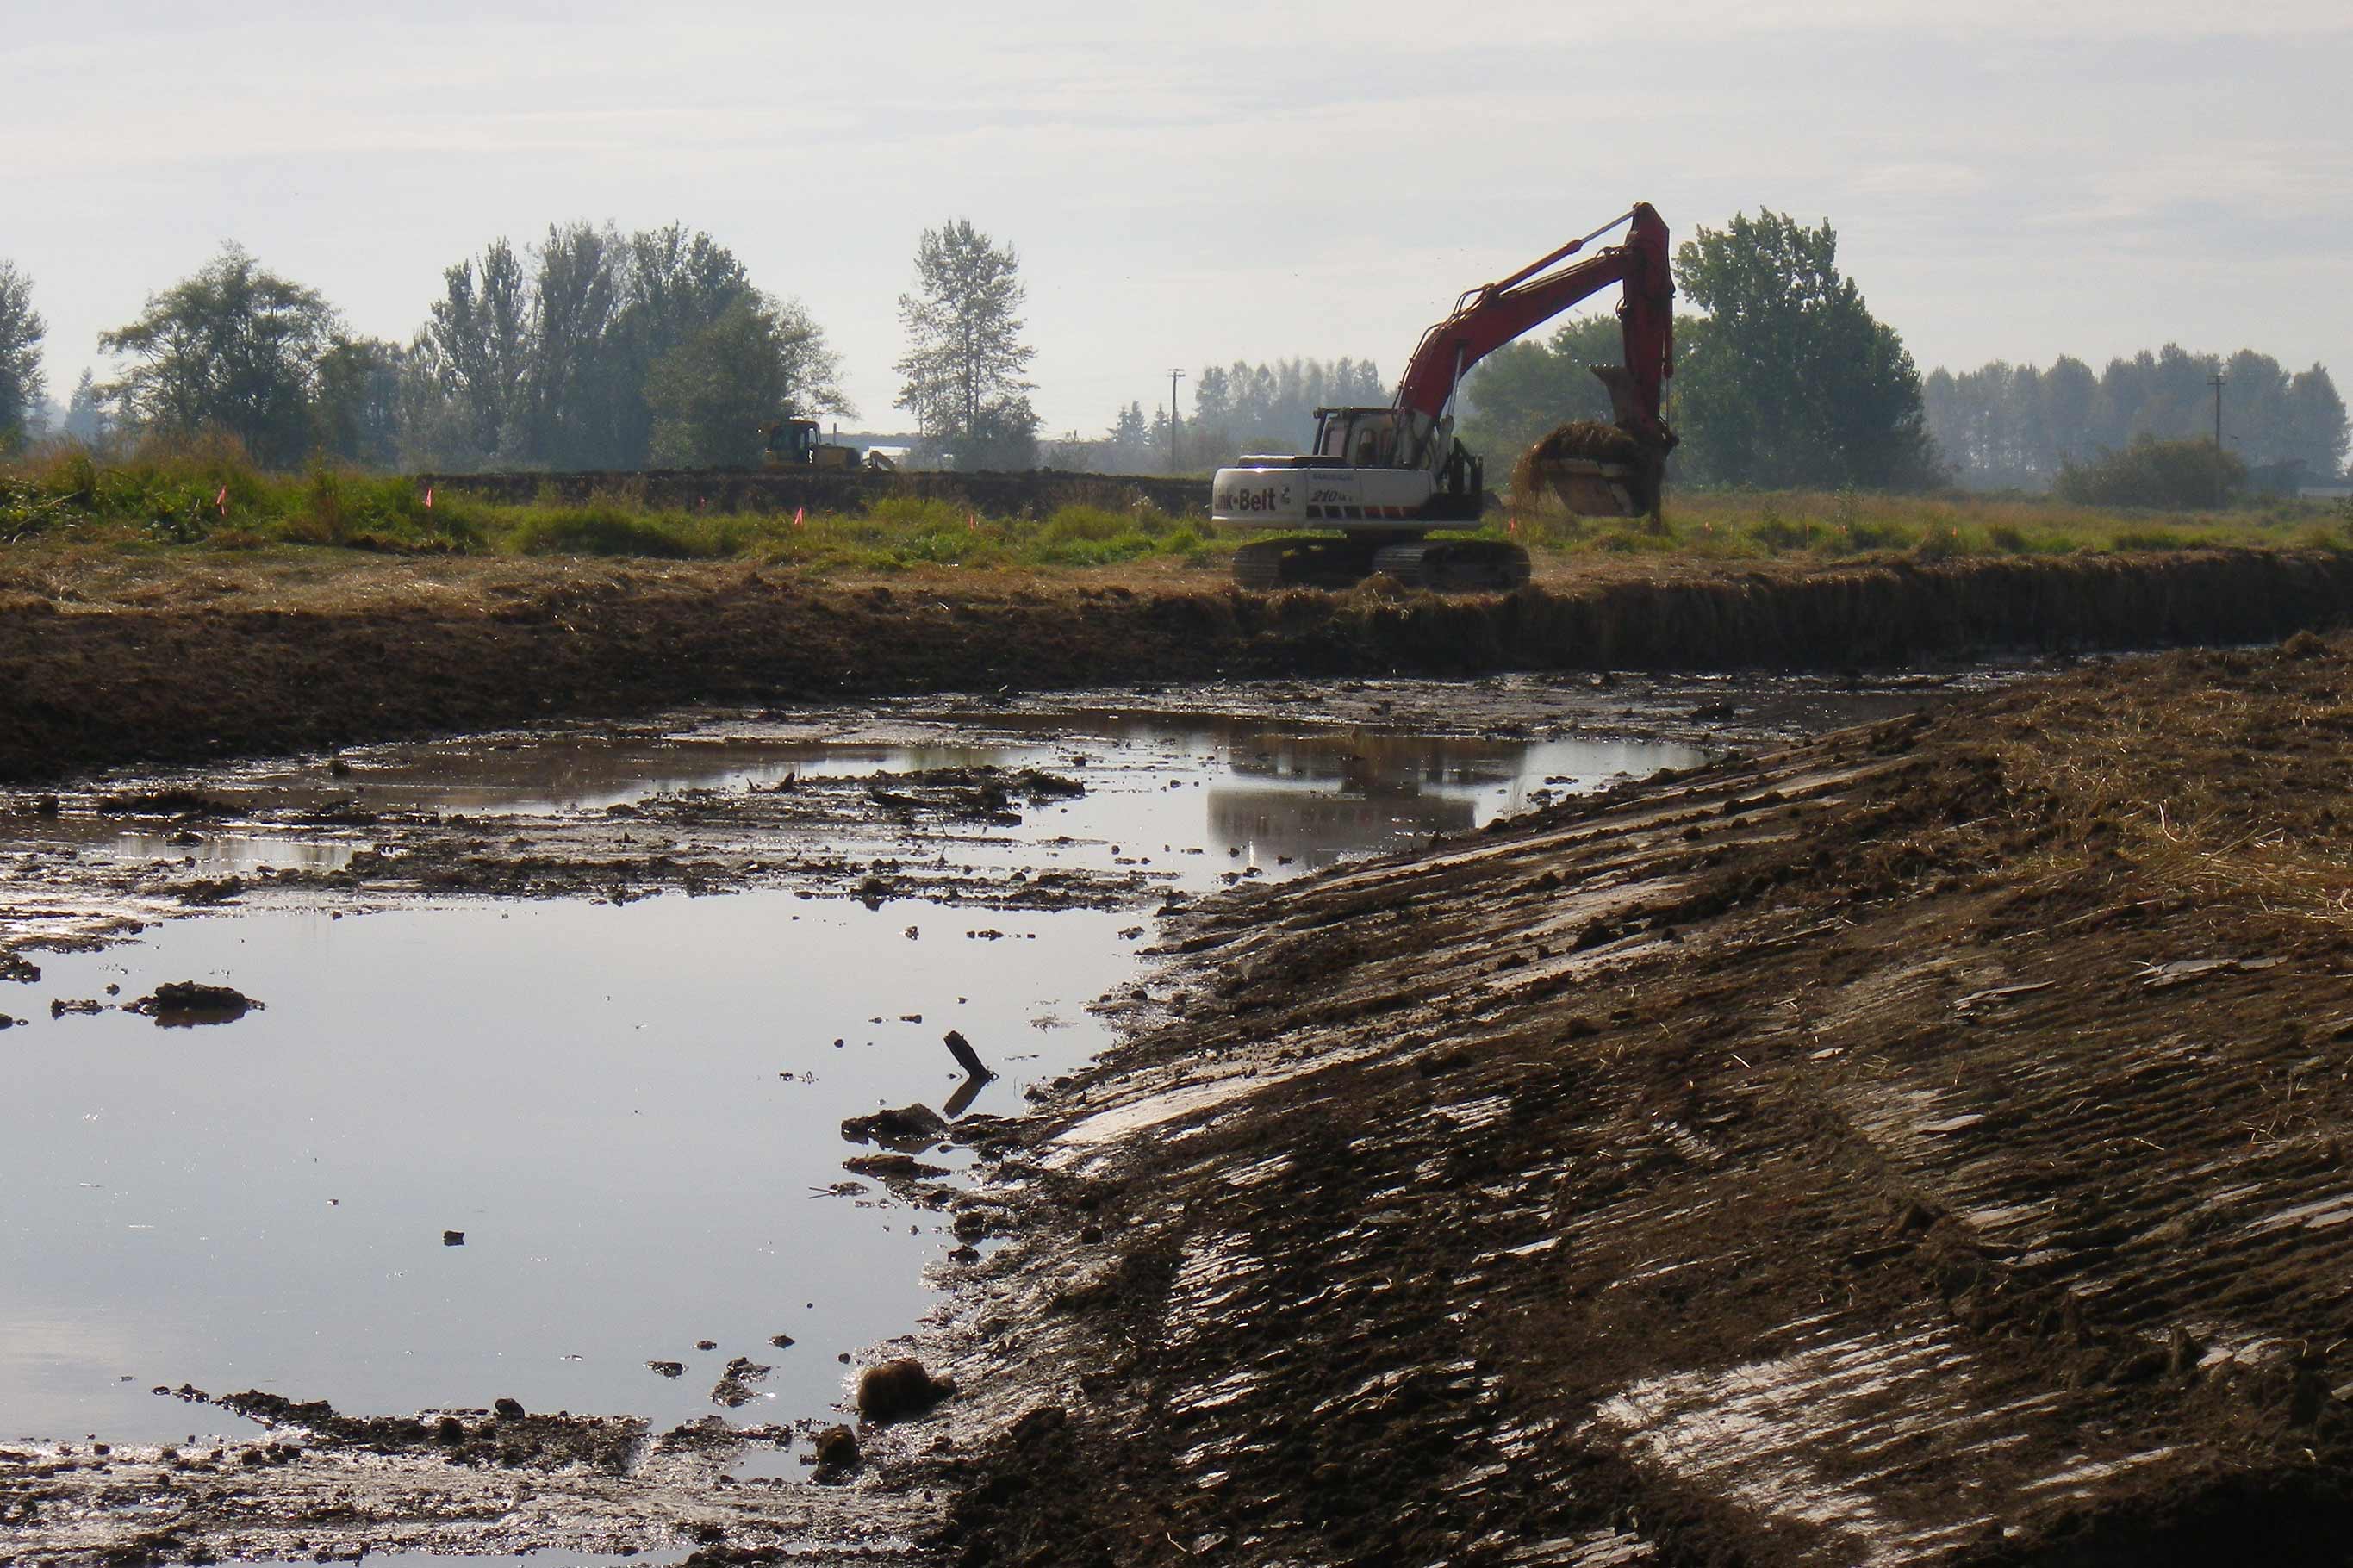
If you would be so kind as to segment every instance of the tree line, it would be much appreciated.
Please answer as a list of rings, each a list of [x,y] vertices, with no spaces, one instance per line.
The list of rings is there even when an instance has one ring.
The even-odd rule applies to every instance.
[[[753,466],[763,460],[766,427],[779,417],[857,415],[841,386],[840,359],[803,305],[757,288],[738,258],[710,236],[678,224],[624,235],[611,223],[551,226],[542,241],[521,249],[504,237],[446,268],[423,323],[405,343],[354,334],[321,292],[272,272],[233,243],[199,271],[148,300],[140,316],[98,340],[123,368],[109,382],[86,372],[65,409],[58,433],[87,443],[226,431],[266,467],[290,468],[317,456],[378,468],[463,470],[499,468],[578,469]],[[923,423],[923,456],[987,467],[1027,468],[1036,458],[1018,257],[960,218],[921,236],[914,290],[899,301],[908,341],[900,403]],[[39,352],[45,330],[21,272],[0,261],[0,451],[35,433],[45,401]]]
[[[2047,369],[1995,363],[1970,372],[1918,374],[1894,329],[1873,318],[1854,284],[1836,268],[1836,237],[1827,222],[1811,228],[1768,211],[1705,230],[1677,249],[1678,290],[1706,313],[1679,316],[1671,419],[1683,439],[1670,466],[1678,481],[1698,484],[1915,489],[1944,485],[2147,496],[2147,483],[2103,484],[2104,462],[2151,441],[2212,440],[2212,376],[2224,376],[2222,463],[2201,465],[2192,453],[2126,461],[2116,472],[2177,468],[2192,475],[2172,489],[2203,499],[2246,480],[2275,489],[2327,481],[2344,470],[2349,449],[2348,412],[2324,366],[2291,374],[2273,357],[2246,349],[2227,358],[2168,347],[2111,361],[2102,374],[2063,355]],[[1608,396],[1584,367],[1619,362],[1622,351],[1615,318],[1596,312],[1492,355],[1465,381],[1465,443],[1505,462],[1564,418],[1609,418]]]
[[[2216,374],[2221,375],[2222,449],[2274,489],[2325,481],[2339,472],[2348,453],[2348,409],[2324,366],[2291,373],[2272,356],[2244,349],[2226,358],[2171,345],[2112,361],[2097,374],[2082,360],[2062,355],[2045,368],[1996,362],[1957,374],[1939,368],[1926,379],[1924,393],[1929,427],[1959,483],[1972,488],[2039,489],[2052,486],[2070,468],[2082,468],[2144,440],[2213,439]]]
[[[1163,473],[1215,468],[1243,453],[1290,453],[1306,450],[1314,436],[1315,408],[1384,404],[1390,395],[1375,362],[1345,357],[1329,363],[1312,357],[1204,366],[1193,378],[1193,408],[1178,416],[1172,442],[1169,407],[1156,402],[1148,417],[1139,398],[1120,410],[1109,429],[1100,438],[1051,443],[1045,455],[1054,467],[1109,473]]]
[[[527,248],[501,238],[447,268],[423,323],[406,343],[356,336],[319,292],[272,273],[235,245],[99,341],[123,366],[111,382],[85,374],[60,421],[79,440],[227,429],[266,465],[289,468],[317,455],[376,468],[582,469],[756,465],[765,423],[782,416],[851,415],[839,358],[804,306],[760,289],[725,246],[681,224],[630,234],[583,222],[554,226]],[[1945,484],[2043,489],[2141,440],[2211,436],[2211,378],[2224,377],[2225,456],[2281,487],[2335,477],[2348,458],[2348,412],[2324,367],[2292,373],[2252,350],[2224,359],[2168,346],[2092,370],[2079,360],[1921,375],[1901,340],[1838,267],[1835,231],[1766,210],[1693,233],[1673,258],[1683,300],[1670,417],[1682,437],[1670,474],[1682,484],[1904,489]],[[1373,360],[1295,359],[1205,365],[1192,379],[1192,412],[1130,402],[1099,437],[1039,444],[1018,254],[959,217],[920,237],[913,289],[898,300],[907,345],[897,404],[918,422],[917,462],[1002,469],[1047,465],[1116,472],[1199,471],[1248,453],[1304,450],[1316,407],[1385,404],[1390,395]],[[1492,354],[1465,379],[1458,410],[1462,438],[1497,471],[1562,420],[1609,417],[1609,398],[1587,368],[1621,359],[1616,320],[1596,311]],[[24,275],[0,260],[0,449],[34,434],[45,399],[38,353],[44,331]]]
[[[233,243],[197,272],[148,300],[139,317],[98,340],[123,368],[111,382],[86,373],[67,408],[63,433],[83,440],[227,431],[263,466],[293,467],[317,455],[378,468],[632,468],[756,462],[764,441],[758,426],[786,411],[849,413],[837,357],[803,306],[757,289],[736,257],[708,236],[677,225],[629,234],[584,222],[549,227],[543,241],[521,251],[504,237],[447,268],[423,323],[406,343],[353,334],[321,292],[275,273]]]

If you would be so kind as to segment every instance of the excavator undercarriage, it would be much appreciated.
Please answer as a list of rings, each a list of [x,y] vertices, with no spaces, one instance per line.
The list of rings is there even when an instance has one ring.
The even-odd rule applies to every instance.
[[[1261,590],[1299,586],[1345,588],[1377,574],[1406,585],[1440,591],[1509,591],[1528,582],[1531,573],[1530,558],[1519,546],[1492,540],[1367,535],[1292,537],[1250,542],[1237,549],[1231,569],[1238,585]]]

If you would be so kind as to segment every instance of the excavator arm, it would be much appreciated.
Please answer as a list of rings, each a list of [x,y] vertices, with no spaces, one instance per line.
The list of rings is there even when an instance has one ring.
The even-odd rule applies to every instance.
[[[1637,204],[1629,215],[1568,244],[1507,278],[1464,294],[1451,317],[1426,331],[1401,379],[1395,405],[1433,423],[1441,416],[1463,375],[1486,355],[1614,282],[1624,286],[1619,310],[1625,353],[1623,379],[1607,374],[1620,423],[1646,445],[1664,449],[1673,439],[1663,424],[1664,382],[1672,375],[1672,282],[1666,226],[1650,204]],[[1576,264],[1552,270],[1599,236],[1631,219],[1627,239]]]

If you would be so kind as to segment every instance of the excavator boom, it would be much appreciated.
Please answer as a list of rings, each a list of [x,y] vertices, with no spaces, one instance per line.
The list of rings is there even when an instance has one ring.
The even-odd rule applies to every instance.
[[[1667,228],[1654,209],[1645,202],[1620,219],[1552,253],[1510,277],[1464,294],[1453,313],[1424,333],[1399,383],[1396,405],[1434,421],[1442,414],[1464,374],[1485,356],[1612,283],[1623,285],[1620,316],[1624,342],[1628,407],[1619,411],[1637,426],[1636,435],[1656,441],[1663,439],[1663,383],[1672,374],[1672,282]],[[1551,270],[1599,235],[1631,220],[1627,239],[1573,265]]]

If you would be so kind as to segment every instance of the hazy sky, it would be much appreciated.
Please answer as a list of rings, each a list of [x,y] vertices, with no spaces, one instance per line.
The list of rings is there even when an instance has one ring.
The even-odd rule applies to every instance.
[[[1980,0],[1972,5],[1759,0],[1604,7],[1537,0],[1445,6],[1358,0],[1314,4],[736,5],[424,5],[13,6],[0,58],[0,141],[9,149],[0,251],[29,274],[48,324],[53,396],[97,358],[94,337],[235,238],[271,268],[323,291],[359,331],[406,339],[423,319],[442,268],[502,234],[522,244],[575,216],[644,227],[681,219],[732,247],[764,289],[804,300],[841,352],[863,426],[896,429],[897,306],[919,231],[961,215],[1021,254],[1039,408],[1050,431],[1099,432],[1126,400],[1165,401],[1167,367],[1302,354],[1372,356],[1390,376],[1454,297],[1647,198],[1679,235],[1762,205],[1835,225],[1845,268],[1926,367],[2120,353],[2167,342],[2326,363],[2353,392],[2353,5],[2284,0],[2244,12],[2207,0]]]

